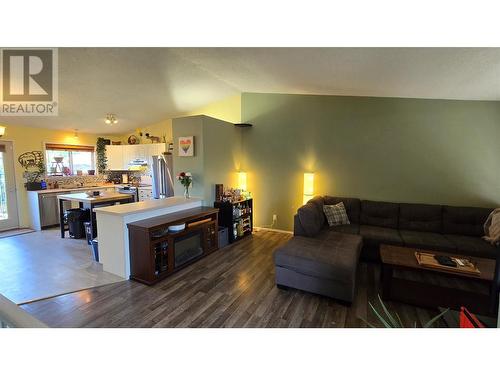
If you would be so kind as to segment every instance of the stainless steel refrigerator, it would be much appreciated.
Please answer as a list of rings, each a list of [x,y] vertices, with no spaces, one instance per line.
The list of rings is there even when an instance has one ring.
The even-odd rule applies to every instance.
[[[164,154],[153,156],[152,159],[152,191],[154,199],[159,199],[174,196],[173,166],[173,157],[171,153],[162,153]]]

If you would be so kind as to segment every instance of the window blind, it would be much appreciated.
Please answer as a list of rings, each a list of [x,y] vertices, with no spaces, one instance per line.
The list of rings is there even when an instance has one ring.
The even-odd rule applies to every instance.
[[[77,145],[61,144],[57,144],[47,143],[45,146],[46,150],[70,151],[81,151],[94,152],[94,146]]]

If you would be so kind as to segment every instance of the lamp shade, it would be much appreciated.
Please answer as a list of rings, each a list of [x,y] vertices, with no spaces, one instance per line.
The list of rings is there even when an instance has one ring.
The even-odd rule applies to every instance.
[[[246,172],[240,172],[242,171],[238,172],[238,188],[245,191],[247,190],[247,176]]]
[[[0,126],[0,137],[2,137],[5,133],[6,127],[4,126]]]
[[[314,173],[304,173],[303,190],[303,202],[304,204],[313,197],[314,193]]]

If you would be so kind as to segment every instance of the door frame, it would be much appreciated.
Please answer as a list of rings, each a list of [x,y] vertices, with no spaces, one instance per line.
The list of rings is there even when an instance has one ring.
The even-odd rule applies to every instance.
[[[11,192],[13,197],[12,199],[15,204],[15,208],[12,213],[15,217],[13,219],[13,225],[9,225],[4,228],[0,228],[0,231],[15,229],[19,228],[20,226],[19,203],[16,173],[15,154],[14,141],[5,139],[5,140],[0,138],[0,143],[4,144],[6,148],[9,147],[11,148],[12,158],[12,173],[13,171],[12,179],[12,183],[14,187],[13,191]],[[9,195],[9,191],[6,189],[7,196]],[[7,202],[9,202],[9,198],[7,197]],[[6,169],[5,164],[4,165],[4,169]],[[8,186],[7,181],[6,182],[6,186]]]

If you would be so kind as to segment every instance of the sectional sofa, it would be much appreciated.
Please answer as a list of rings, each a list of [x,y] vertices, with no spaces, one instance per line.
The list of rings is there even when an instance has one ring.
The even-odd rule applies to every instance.
[[[289,287],[324,295],[351,303],[355,295],[357,266],[360,258],[371,261],[380,259],[379,248],[381,244],[389,244],[433,250],[439,250],[461,255],[497,259],[500,249],[481,239],[484,234],[483,225],[492,209],[483,208],[420,204],[381,202],[339,197],[319,196],[312,199],[305,205],[299,208],[294,218],[294,236],[285,244],[277,249],[274,254],[276,283],[279,288]],[[336,204],[343,201],[349,220],[351,224],[329,227],[322,206]]]
[[[480,238],[484,235],[483,225],[493,208],[460,207],[440,205],[383,202],[330,196],[319,196],[312,199],[305,205],[300,208],[294,218],[294,236],[313,237],[317,239],[328,239],[332,232],[337,232],[362,235],[363,241],[361,257],[367,260],[379,260],[379,246],[383,243],[425,249],[445,251],[461,255],[496,259],[499,249]],[[323,212],[323,205],[330,205],[343,202],[351,224],[329,227]]]

